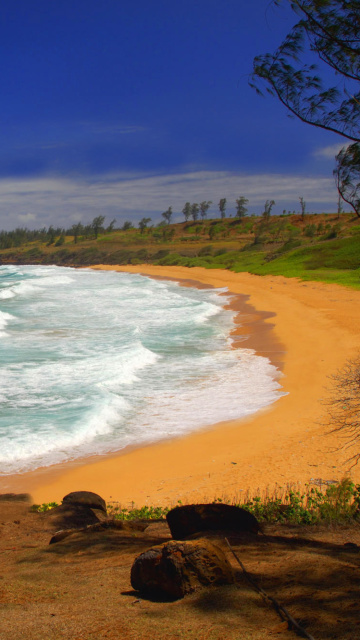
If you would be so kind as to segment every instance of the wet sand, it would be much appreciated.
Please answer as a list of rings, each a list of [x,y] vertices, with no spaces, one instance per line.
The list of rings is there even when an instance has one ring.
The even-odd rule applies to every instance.
[[[353,451],[339,448],[342,442],[336,437],[327,433],[328,429],[324,424],[326,410],[321,401],[325,396],[330,376],[360,350],[360,292],[335,285],[312,282],[303,282],[278,276],[261,277],[245,273],[236,274],[225,270],[207,270],[202,268],[162,267],[147,265],[117,267],[98,265],[93,268],[124,271],[177,280],[188,286],[226,287],[234,296],[230,304],[239,313],[235,336],[235,345],[254,349],[271,360],[283,373],[281,383],[287,394],[269,407],[249,418],[218,424],[181,438],[47,468],[36,472],[0,478],[0,491],[29,491],[37,503],[54,500],[59,501],[66,493],[76,490],[88,490],[100,493],[106,500],[116,500],[127,506],[133,502],[138,505],[149,504],[175,504],[179,501],[205,500],[217,497],[240,498],[249,490],[273,490],[277,485],[300,484],[322,480],[338,480],[350,472],[346,461]],[[349,474],[356,482],[360,482],[360,468],[353,468]]]

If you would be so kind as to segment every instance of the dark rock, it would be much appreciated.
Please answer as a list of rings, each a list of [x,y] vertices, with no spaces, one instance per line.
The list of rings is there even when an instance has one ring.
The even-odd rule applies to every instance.
[[[220,503],[214,503],[210,504],[200,504],[188,505],[177,507],[168,512],[166,517],[173,539],[182,540],[196,533],[205,531],[224,530],[236,532],[249,532],[256,533],[260,530],[260,526],[256,518],[247,511],[239,507]]]
[[[134,562],[131,571],[131,586],[143,595],[152,599],[173,600],[181,598],[202,586],[229,584],[234,582],[233,571],[222,549],[205,539],[192,541],[170,541],[151,548],[137,557]]]
[[[6,493],[4,494],[0,494],[0,500],[1,502],[5,501],[14,502],[29,502],[29,504],[32,500],[30,494],[24,493],[18,494],[10,493]]]
[[[98,494],[92,492],[86,491],[78,491],[76,492],[72,492],[68,494],[64,497],[62,502],[81,506],[86,506],[93,509],[98,509],[107,512],[105,500],[101,498]]]
[[[50,524],[58,529],[73,529],[71,528],[79,529],[100,522],[100,520],[91,508],[84,506],[66,503],[53,508],[43,514],[46,519]]]
[[[115,530],[132,533],[137,532],[143,532],[148,526],[148,521],[139,521],[107,520],[103,521],[98,521],[93,524],[89,524],[80,528],[76,527],[66,529],[62,529],[56,532],[52,537],[49,543],[50,545],[59,542],[72,535],[82,533],[87,535],[96,532],[108,530]]]

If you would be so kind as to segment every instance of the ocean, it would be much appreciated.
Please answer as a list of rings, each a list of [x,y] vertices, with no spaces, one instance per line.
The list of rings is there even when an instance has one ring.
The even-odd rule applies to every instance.
[[[0,475],[18,473],[82,457],[116,451],[126,447],[179,436],[219,422],[246,416],[272,403],[282,395],[278,370],[265,358],[246,348],[232,348],[231,332],[234,327],[234,312],[222,308],[230,298],[223,289],[199,289],[184,287],[172,281],[156,280],[136,274],[45,266],[0,266]]]

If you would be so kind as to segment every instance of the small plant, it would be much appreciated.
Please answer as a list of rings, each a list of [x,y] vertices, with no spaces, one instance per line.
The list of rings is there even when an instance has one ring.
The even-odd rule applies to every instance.
[[[157,520],[166,518],[166,515],[170,509],[169,507],[162,507],[144,506],[140,508],[135,508],[134,504],[129,508],[123,507],[119,504],[114,503],[107,505],[108,516],[109,515],[117,520],[135,520],[140,519]]]
[[[32,505],[32,506],[30,510],[33,512],[37,512],[41,513],[42,512],[46,512],[54,508],[55,507],[59,506],[57,502],[51,502],[47,503],[37,504]]]

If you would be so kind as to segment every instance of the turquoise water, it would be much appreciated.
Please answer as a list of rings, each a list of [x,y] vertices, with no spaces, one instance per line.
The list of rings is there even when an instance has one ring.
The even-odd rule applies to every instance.
[[[0,272],[0,474],[6,474],[28,470],[84,456],[119,450],[127,446],[176,436],[222,421],[247,415],[273,402],[281,395],[277,371],[266,358],[258,357],[249,349],[232,349],[230,335],[233,325],[233,312],[222,309],[226,300],[223,290],[201,290],[182,287],[176,283],[156,280],[133,274],[42,266],[1,266]]]

